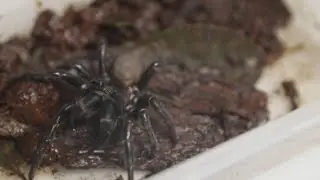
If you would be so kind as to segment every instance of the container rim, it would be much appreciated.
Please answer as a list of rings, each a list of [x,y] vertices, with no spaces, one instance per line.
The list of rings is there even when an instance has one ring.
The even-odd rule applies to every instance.
[[[197,180],[212,179],[214,178],[209,178],[229,167],[247,158],[279,143],[283,143],[285,140],[320,124],[320,110],[319,112],[320,101],[316,101],[316,102],[305,105],[298,109],[278,119],[272,120],[265,124],[216,146],[185,161],[173,166],[146,179],[147,180],[155,180],[178,179],[182,177],[187,180]],[[288,153],[286,152],[278,151],[278,153]],[[276,149],[278,148],[274,147],[272,148]],[[250,161],[245,163],[250,163]]]

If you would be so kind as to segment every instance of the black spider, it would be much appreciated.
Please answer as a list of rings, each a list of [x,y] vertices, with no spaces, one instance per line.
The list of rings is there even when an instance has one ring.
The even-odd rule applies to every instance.
[[[158,143],[149,118],[146,108],[150,105],[163,117],[164,122],[168,125],[170,132],[170,137],[173,144],[176,144],[176,133],[172,123],[170,115],[158,100],[145,89],[151,77],[160,63],[156,62],[152,63],[144,73],[139,83],[125,88],[129,94],[128,98],[125,97],[123,91],[113,84],[116,78],[112,77],[110,69],[105,68],[105,61],[113,59],[106,53],[106,44],[103,40],[100,47],[101,56],[99,60],[99,77],[95,78],[91,76],[83,66],[79,65],[75,65],[69,68],[61,69],[48,75],[36,74],[25,74],[19,78],[15,79],[14,82],[25,79],[40,81],[55,81],[78,90],[79,94],[71,102],[64,105],[57,114],[54,119],[54,124],[49,128],[48,132],[40,142],[34,154],[31,158],[31,167],[28,176],[29,180],[33,179],[37,168],[41,163],[43,156],[48,146],[57,135],[58,130],[62,128],[74,128],[80,121],[89,122],[97,137],[103,137],[101,145],[109,143],[112,136],[117,136],[118,141],[124,140],[125,144],[125,153],[126,155],[125,162],[129,180],[134,180],[133,169],[133,151],[131,141],[131,129],[136,120],[141,120],[147,131],[153,152],[158,150]],[[99,147],[92,147],[91,151]]]

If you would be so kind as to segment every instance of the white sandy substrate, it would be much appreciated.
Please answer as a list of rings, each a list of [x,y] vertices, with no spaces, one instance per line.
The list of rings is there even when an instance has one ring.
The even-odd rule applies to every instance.
[[[320,60],[319,62],[320,54],[320,35],[319,31],[320,17],[312,13],[309,8],[305,7],[311,4],[298,1],[290,0],[284,1],[289,5],[290,11],[296,13],[289,26],[279,31],[278,36],[287,48],[287,50],[284,54],[274,65],[267,67],[256,85],[257,88],[268,93],[269,97],[269,108],[271,115],[270,114],[271,119],[275,119],[289,113],[290,105],[287,98],[283,94],[281,90],[281,82],[285,80],[292,80],[295,82],[300,98],[300,106],[320,100]]]

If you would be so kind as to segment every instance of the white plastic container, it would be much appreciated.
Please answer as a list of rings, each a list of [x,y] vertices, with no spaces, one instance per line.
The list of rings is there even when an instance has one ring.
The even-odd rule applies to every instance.
[[[320,164],[320,112],[318,108],[320,104],[320,65],[318,58],[320,54],[320,12],[316,10],[320,5],[319,0],[307,0],[303,1],[289,0],[284,0],[293,15],[293,19],[288,27],[279,31],[279,37],[288,48],[302,46],[299,50],[286,52],[277,63],[265,69],[256,87],[268,93],[270,101],[269,106],[272,121],[258,128],[233,139],[149,178],[151,180],[185,179],[190,180],[244,180],[248,179],[257,180],[267,180],[302,179],[307,180],[320,179],[320,172],[318,168]],[[76,7],[83,7],[93,0],[12,0],[8,1],[0,0],[3,5],[0,6],[0,41],[4,41],[15,35],[24,35],[29,34],[37,15],[42,9],[49,8],[54,10],[61,15],[68,5],[72,4]],[[66,180],[81,179],[95,179],[114,180],[119,173],[126,174],[121,170],[106,169],[78,170],[70,171],[62,169],[53,177],[51,173],[43,171],[38,173],[35,179],[47,180],[52,179]],[[294,80],[297,85],[303,107],[291,113],[287,114],[289,110],[288,102],[278,90],[282,81],[288,79]],[[0,179],[18,179],[13,176],[8,176],[0,171]],[[137,172],[137,179],[142,176],[145,172]]]
[[[320,180],[319,166],[320,164],[320,136],[319,132],[320,128],[320,115],[319,110],[320,102],[306,106],[292,113],[256,129],[235,138],[189,160],[176,166],[166,170],[147,180],[181,179],[188,180],[268,180],[297,180]]]

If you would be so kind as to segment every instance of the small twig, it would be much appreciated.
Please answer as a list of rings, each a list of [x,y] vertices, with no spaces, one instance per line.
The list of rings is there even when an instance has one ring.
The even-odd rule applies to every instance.
[[[282,84],[282,86],[284,90],[286,96],[288,97],[291,104],[291,110],[294,110],[298,108],[299,106],[299,95],[296,88],[295,83],[292,81],[283,81]]]

